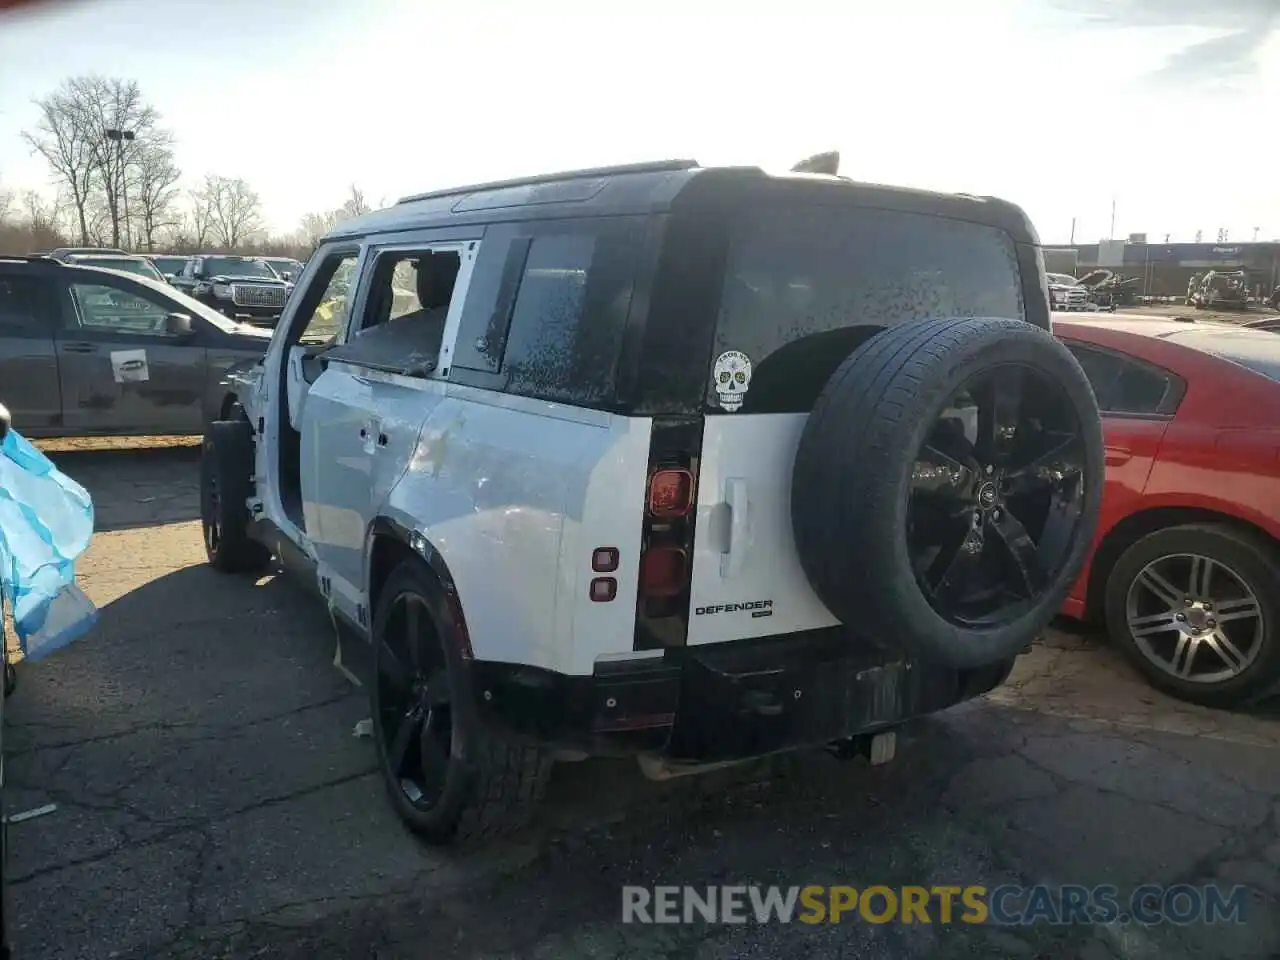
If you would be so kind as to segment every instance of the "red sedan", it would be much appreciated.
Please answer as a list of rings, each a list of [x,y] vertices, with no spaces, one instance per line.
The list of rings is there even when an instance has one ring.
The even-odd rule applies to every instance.
[[[1099,528],[1088,563],[1062,611],[1070,617],[1105,621],[1109,633],[1154,686],[1182,699],[1216,707],[1245,703],[1267,694],[1280,684],[1280,336],[1224,324],[1110,314],[1099,317],[1056,315],[1053,330],[1082,362],[1103,411],[1106,481]]]

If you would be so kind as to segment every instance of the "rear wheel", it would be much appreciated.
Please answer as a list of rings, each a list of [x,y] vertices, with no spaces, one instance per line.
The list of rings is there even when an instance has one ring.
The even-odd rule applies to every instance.
[[[379,764],[391,802],[405,825],[430,842],[440,844],[469,841],[510,832],[525,823],[545,788],[551,760],[535,745],[516,742],[482,725],[472,705],[466,672],[456,645],[457,634],[438,583],[422,562],[409,559],[394,570],[380,592],[373,621],[374,673],[370,694]]]
[[[1056,613],[1077,575],[1096,524],[1103,466],[1100,423],[1094,396],[1078,363],[1047,331],[1017,320],[958,319],[904,323],[872,338],[842,364],[822,392],[798,443],[792,489],[793,528],[801,563],[818,596],[851,631],[940,664],[968,669],[1010,657],[1030,643]]]
[[[246,502],[252,493],[254,464],[252,437],[248,421],[214,421],[208,426],[203,444],[201,463],[201,515],[203,536],[209,563],[216,569],[226,572],[258,572],[268,564],[271,554],[266,547],[249,536],[250,517]]]
[[[1274,546],[1257,537],[1220,525],[1183,525],[1158,531],[1141,538],[1120,556],[1109,577],[1106,589],[1106,614],[1109,633],[1153,686],[1177,698],[1207,706],[1224,707],[1246,704],[1271,692],[1280,681],[1280,578]]]

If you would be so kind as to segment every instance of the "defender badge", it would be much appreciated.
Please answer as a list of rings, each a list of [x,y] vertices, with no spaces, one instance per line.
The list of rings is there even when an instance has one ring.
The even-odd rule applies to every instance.
[[[738,351],[726,351],[719,356],[715,362],[713,370],[714,387],[721,407],[728,412],[734,412],[741,408],[750,383],[752,372],[751,360],[743,353]]]

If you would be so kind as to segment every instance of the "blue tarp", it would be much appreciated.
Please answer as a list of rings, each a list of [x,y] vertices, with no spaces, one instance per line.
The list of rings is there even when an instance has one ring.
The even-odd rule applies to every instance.
[[[0,443],[0,596],[11,608],[24,659],[38,660],[82,637],[96,623],[97,609],[75,583],[75,562],[88,546],[94,527],[93,504],[87,490],[58,470],[50,460],[12,429]]]

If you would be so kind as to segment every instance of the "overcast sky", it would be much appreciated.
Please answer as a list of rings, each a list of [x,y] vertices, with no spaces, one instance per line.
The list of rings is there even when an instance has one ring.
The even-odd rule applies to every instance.
[[[902,0],[874,3],[863,0],[643,0],[540,0],[367,0],[329,3],[298,0],[81,0],[48,4],[32,13],[0,15],[0,183],[9,188],[47,187],[47,171],[18,136],[37,119],[30,102],[71,74],[98,73],[135,79],[177,138],[177,160],[193,183],[206,172],[244,177],[261,193],[271,228],[291,231],[305,212],[337,206],[352,181],[373,201],[431,188],[556,169],[669,157],[783,167],[819,149],[840,148],[844,173],[857,179],[998,195],[1024,205],[1046,241],[1066,241],[1075,217],[1077,241],[1109,234],[1112,198],[1117,198],[1116,236],[1138,231],[1185,241],[1228,227],[1231,240],[1280,238],[1279,135],[1280,47],[1275,0]]]

